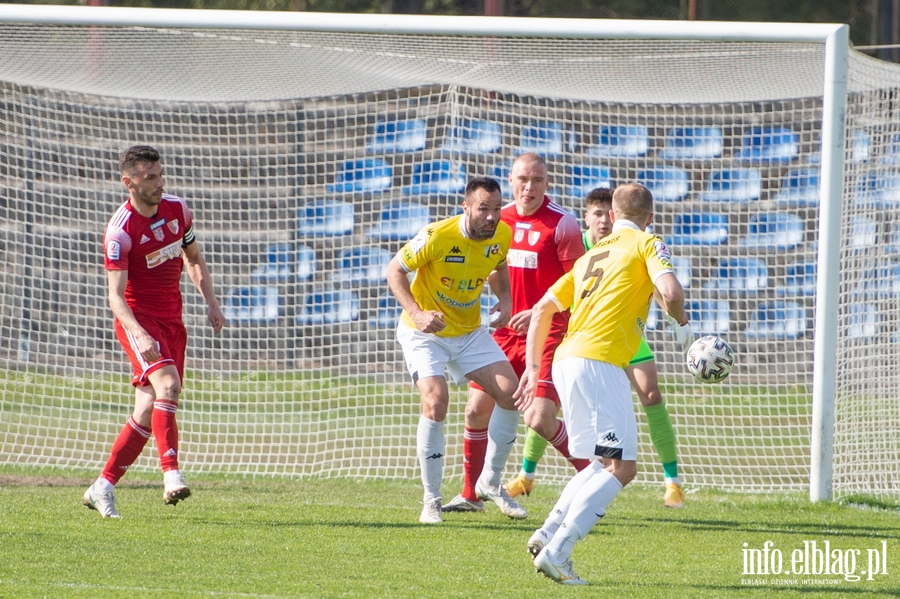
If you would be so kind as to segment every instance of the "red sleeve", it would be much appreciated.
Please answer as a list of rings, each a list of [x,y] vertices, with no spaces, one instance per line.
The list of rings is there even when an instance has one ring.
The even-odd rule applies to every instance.
[[[562,217],[557,225],[555,238],[558,258],[565,272],[569,272],[577,259],[584,255],[586,251],[583,242],[581,229],[576,218],[570,214],[567,214]]]

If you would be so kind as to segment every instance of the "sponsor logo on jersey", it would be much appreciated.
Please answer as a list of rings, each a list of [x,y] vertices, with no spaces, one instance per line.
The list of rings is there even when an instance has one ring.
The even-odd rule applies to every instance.
[[[440,281],[442,285],[448,289],[455,289],[459,291],[474,291],[479,289],[483,286],[485,279],[481,278],[469,279],[461,279],[457,280],[450,277],[441,277]]]
[[[140,241],[140,244],[143,244],[150,241],[150,238],[145,235],[142,234]]]
[[[412,253],[412,256],[418,254],[425,245],[427,241],[427,237],[431,234],[427,230],[424,234],[421,232],[414,237],[407,245],[407,246]]]
[[[540,237],[540,231],[530,231],[528,234],[528,241],[529,245],[533,246],[539,241]]]
[[[111,241],[107,243],[106,253],[108,260],[115,261],[120,259],[121,247],[119,242],[115,241]]]
[[[454,254],[462,254],[462,252],[458,246],[453,246],[450,251],[449,253]]]
[[[510,267],[528,269],[537,269],[538,265],[537,263],[538,257],[537,253],[533,251],[523,250],[513,248],[509,250],[507,257],[507,265]]]
[[[480,298],[476,298],[469,302],[460,302],[448,297],[440,292],[436,292],[437,298],[452,307],[457,308],[470,308],[480,301]]]
[[[147,268],[152,269],[160,265],[169,260],[181,257],[182,249],[182,245],[181,240],[179,240],[151,253],[146,256]]]
[[[164,218],[150,225],[150,228],[153,233],[154,238],[158,241],[163,241],[165,237],[165,233],[162,228],[166,222]]]
[[[498,254],[500,251],[500,244],[493,244],[493,245],[486,247],[484,257],[489,257],[489,256]]]
[[[179,222],[176,220],[171,221],[167,222],[167,226],[170,231],[174,234],[177,235],[179,232]]]
[[[657,257],[662,261],[667,264],[671,264],[671,256],[667,246],[662,240],[654,240],[654,247]]]
[[[446,256],[445,258],[445,262],[452,263],[465,263],[465,257],[463,256]]]
[[[531,223],[523,222],[516,222],[515,224],[515,228],[518,229],[522,229],[529,230],[533,227]]]

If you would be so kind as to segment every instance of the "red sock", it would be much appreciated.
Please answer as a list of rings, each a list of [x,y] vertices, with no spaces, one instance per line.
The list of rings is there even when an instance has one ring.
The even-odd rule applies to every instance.
[[[564,421],[559,420],[559,427],[556,433],[550,442],[575,468],[579,473],[590,464],[590,460],[578,458],[573,458],[570,453],[568,447],[568,436],[566,427]]]
[[[178,433],[176,419],[177,403],[163,399],[156,399],[154,403],[154,408],[152,414],[152,429],[159,455],[162,471],[166,471],[178,469]]]
[[[463,451],[464,455],[464,480],[461,495],[471,501],[478,501],[475,491],[475,485],[483,469],[484,465],[488,441],[488,429],[470,429],[466,426],[464,433]]]
[[[118,435],[114,443],[108,460],[102,472],[102,477],[114,485],[118,482],[132,464],[137,460],[150,437],[151,431],[139,425],[130,415],[125,425]]]

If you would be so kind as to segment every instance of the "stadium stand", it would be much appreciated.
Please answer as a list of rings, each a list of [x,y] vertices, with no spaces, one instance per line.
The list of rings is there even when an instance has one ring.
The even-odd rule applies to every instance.
[[[741,146],[735,157],[745,162],[756,163],[787,163],[798,157],[800,151],[799,136],[788,127],[762,127],[756,126],[748,129],[743,136]]]
[[[711,277],[702,285],[704,289],[742,294],[758,293],[766,290],[769,286],[768,270],[765,260],[758,258],[736,257],[728,257],[720,260],[717,268],[713,269]]]
[[[549,121],[536,121],[528,124],[522,128],[518,150],[518,154],[532,152],[539,154],[548,160],[558,158],[565,153],[573,153],[576,148],[575,134],[572,130],[564,127],[562,123]]]
[[[333,200],[314,200],[307,203],[299,209],[299,216],[297,224],[298,237],[330,237],[348,235],[352,233],[354,228],[354,208],[351,204]]]
[[[782,181],[779,189],[774,198],[781,205],[789,207],[805,207],[818,206],[819,200],[820,182],[819,171],[818,167],[804,167],[800,168],[794,168],[789,171]]]
[[[346,323],[359,320],[360,308],[359,297],[356,292],[345,289],[326,289],[322,288],[308,293],[303,297],[297,318],[297,325],[316,325]]]
[[[700,195],[700,200],[710,202],[746,202],[759,200],[762,188],[760,171],[755,168],[729,168],[713,170],[709,177],[706,188]]]
[[[228,321],[246,324],[267,324],[274,323],[283,313],[283,309],[277,286],[252,285],[233,288],[226,296],[223,308],[223,312]]]
[[[668,202],[681,201],[687,196],[690,190],[690,179],[687,170],[674,166],[656,166],[656,167],[638,170],[637,181],[649,189],[653,195],[654,200]]]
[[[502,146],[502,129],[500,123],[481,119],[466,119],[451,127],[447,136],[441,147],[442,152],[468,154],[492,154],[500,151]]]
[[[748,234],[738,240],[739,245],[750,248],[765,250],[790,250],[804,242],[804,221],[797,215],[792,213],[778,212],[766,212],[758,214],[751,215],[748,225]]]
[[[665,147],[657,155],[664,160],[706,160],[721,157],[723,150],[723,133],[719,127],[675,127],[668,131]]]
[[[630,157],[639,157],[647,154],[649,147],[649,138],[647,128],[643,126],[627,125],[601,125],[597,131],[595,144],[587,149],[586,153],[593,156],[602,157],[615,157],[619,158]]]
[[[332,275],[332,280],[336,285],[346,286],[385,285],[387,281],[386,276],[386,268],[394,254],[382,248],[367,246],[356,247],[343,249],[338,260],[338,267]]]
[[[334,183],[328,186],[328,190],[334,193],[345,193],[360,192],[377,193],[386,191],[391,188],[393,181],[392,168],[386,161],[380,158],[367,158],[347,161],[341,163],[336,174]]]
[[[746,337],[751,340],[774,340],[797,339],[804,337],[807,331],[807,311],[800,302],[783,300],[771,300],[760,303],[751,313],[750,321],[745,331]]]
[[[446,196],[458,194],[464,191],[467,182],[465,165],[447,160],[434,160],[416,164],[413,168],[411,184],[402,188],[403,194],[409,196],[422,196],[426,195]]]
[[[420,151],[425,148],[427,136],[425,119],[409,119],[407,120],[380,120],[376,125],[374,134],[367,144],[366,149],[368,153],[376,153],[380,154],[391,153],[404,153]]]
[[[664,237],[667,242],[676,245],[705,245],[709,246],[727,244],[729,237],[729,231],[728,220],[725,214],[710,212],[685,212],[673,215],[672,234]]]
[[[314,276],[316,269],[316,258],[314,249],[308,246],[302,245],[295,249],[293,244],[283,243],[269,246],[266,250],[266,261],[258,266],[251,274],[251,282],[258,284],[264,284],[287,283],[297,281],[308,281]]]
[[[378,221],[365,232],[366,236],[372,240],[388,242],[398,241],[405,242],[413,237],[433,220],[428,207],[412,202],[397,202],[386,205],[382,208]]]

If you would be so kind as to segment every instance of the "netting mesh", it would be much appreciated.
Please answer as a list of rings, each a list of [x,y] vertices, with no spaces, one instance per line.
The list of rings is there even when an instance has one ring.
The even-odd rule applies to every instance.
[[[675,424],[682,475],[688,485],[747,490],[801,490],[808,486],[823,52],[817,44],[554,40],[130,28],[0,26],[0,334],[0,462],[99,467],[131,406],[126,361],[112,333],[101,250],[103,227],[126,195],[115,168],[120,151],[135,142],[159,148],[169,191],[186,198],[194,211],[197,234],[231,323],[220,336],[210,334],[201,297],[184,279],[189,367],[179,419],[186,470],[242,473],[416,477],[415,427],[420,409],[393,336],[398,312],[384,281],[384,263],[423,223],[456,213],[466,178],[484,173],[505,180],[512,158],[529,149],[548,158],[552,196],[579,216],[590,188],[637,180],[651,187],[657,202],[654,230],[670,242],[696,331],[724,336],[736,351],[739,366],[725,383],[706,387],[691,380],[657,311],[652,312],[647,337],[657,356],[665,398]],[[895,106],[900,70],[856,54],[852,55],[847,114],[835,470],[836,493],[900,494],[900,429],[896,342],[900,291],[900,131]],[[446,476],[460,476],[463,390],[454,388],[448,425]],[[641,415],[641,481],[662,480]],[[565,461],[548,454],[540,473],[559,482],[569,475]],[[156,467],[148,450],[137,467]]]

